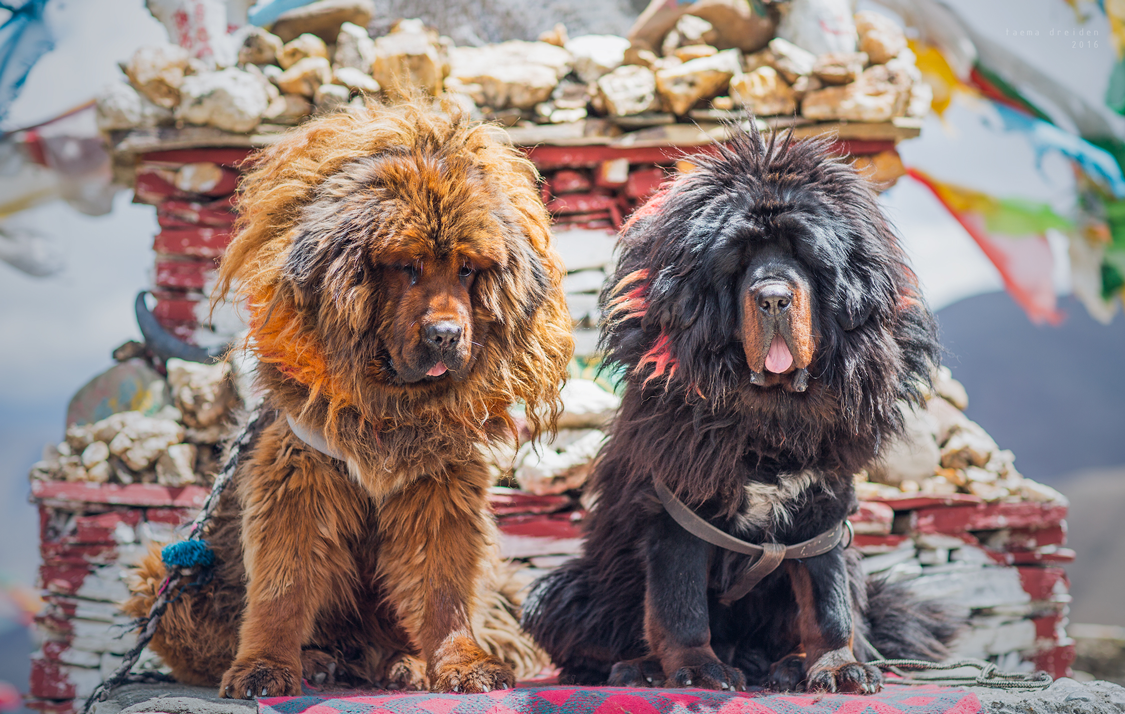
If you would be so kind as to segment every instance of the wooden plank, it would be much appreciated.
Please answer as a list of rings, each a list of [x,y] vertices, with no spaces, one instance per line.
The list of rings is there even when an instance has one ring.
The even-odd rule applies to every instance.
[[[998,530],[1010,528],[1043,529],[1059,525],[1066,516],[1067,507],[1063,505],[1021,502],[1017,503],[994,503],[971,506],[924,508],[913,512],[909,520],[910,533],[955,533],[967,531]]]
[[[31,484],[32,496],[37,499],[69,502],[78,504],[85,503],[155,507],[200,508],[210,492],[209,488],[199,486],[169,487],[156,484],[135,484],[127,485],[76,483],[57,481],[33,480]]]
[[[187,228],[166,228],[156,235],[153,248],[157,254],[184,256],[212,259],[221,258],[231,239],[231,233],[228,228],[218,227],[191,227]]]
[[[906,511],[929,507],[963,505],[980,504],[984,501],[973,494],[945,494],[943,495],[904,495],[903,497],[870,499],[874,501],[886,504],[896,511]]]
[[[158,257],[155,264],[156,271],[155,286],[166,288],[203,290],[206,285],[210,273],[217,269],[217,264],[214,260],[183,258],[176,259],[170,258],[162,259]]]
[[[291,127],[262,124],[251,134],[232,133],[209,127],[198,126],[170,127],[116,131],[110,133],[110,145],[114,155],[125,156],[175,150],[207,148],[240,148],[249,150],[267,146],[276,140]]]

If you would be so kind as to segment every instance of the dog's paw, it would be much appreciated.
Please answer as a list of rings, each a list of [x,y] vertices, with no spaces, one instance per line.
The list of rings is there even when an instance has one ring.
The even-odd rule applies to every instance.
[[[334,658],[321,650],[313,649],[304,649],[301,654],[302,678],[311,685],[318,687],[333,687],[336,683],[335,675],[337,668],[337,664]]]
[[[440,662],[431,667],[429,673],[430,691],[439,692],[472,693],[486,692],[514,687],[515,683],[514,671],[509,665],[494,657],[490,656],[473,643],[461,643],[457,655]]]
[[[665,682],[665,686],[676,687],[690,687],[717,690],[745,691],[746,687],[745,675],[740,670],[717,661],[713,661],[695,665],[682,667],[674,672]]]
[[[881,691],[883,684],[883,676],[880,670],[870,665],[853,661],[829,667],[815,667],[808,673],[807,688],[809,692],[833,692],[857,694],[873,694]]]
[[[224,675],[219,692],[221,697],[241,699],[253,699],[259,697],[296,696],[302,694],[298,672],[301,666],[300,661],[287,664],[265,660],[247,660],[235,662]]]
[[[426,665],[421,659],[407,654],[400,654],[393,658],[387,665],[383,679],[383,685],[387,690],[398,691],[421,691],[427,689],[426,674]]]
[[[801,654],[795,654],[784,658],[772,664],[769,669],[768,686],[772,691],[787,692],[797,691],[805,678],[805,656]]]
[[[631,660],[620,661],[612,667],[608,680],[608,685],[616,687],[663,687],[665,677],[659,660],[650,658],[640,658]]]

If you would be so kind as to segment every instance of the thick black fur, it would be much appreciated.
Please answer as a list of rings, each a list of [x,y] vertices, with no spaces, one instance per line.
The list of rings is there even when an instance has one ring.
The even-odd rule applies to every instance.
[[[628,370],[622,407],[587,488],[596,500],[588,519],[584,554],[538,582],[525,606],[524,625],[561,668],[564,683],[605,684],[615,663],[641,658],[614,669],[613,684],[659,684],[661,667],[669,685],[681,685],[695,673],[695,686],[736,686],[736,675],[711,677],[695,666],[668,672],[685,661],[673,652],[705,652],[708,644],[722,663],[738,667],[751,685],[767,683],[770,665],[802,648],[790,560],[741,600],[724,607],[717,600],[747,565],[747,558],[698,541],[669,519],[651,486],[657,478],[713,524],[744,540],[796,544],[832,528],[856,508],[852,475],[870,464],[880,445],[902,433],[901,403],[920,406],[940,357],[935,325],[901,249],[868,184],[848,163],[829,156],[826,142],[765,141],[754,131],[741,135],[660,192],[625,226],[617,269],[605,292],[602,343],[610,362]],[[939,607],[912,601],[900,587],[864,583],[855,553],[840,548],[797,565],[807,569],[815,598],[815,620],[828,647],[846,646],[854,631],[854,652],[862,662],[873,658],[867,639],[885,656],[941,659],[958,623]],[[769,256],[810,286],[814,348],[807,391],[755,386],[742,341],[742,293]],[[762,514],[760,496],[772,486],[784,494],[779,507]],[[798,663],[796,676],[775,675],[775,687],[793,688],[805,674]],[[630,293],[644,302],[641,307],[614,309]],[[841,689],[856,672],[840,672]]]

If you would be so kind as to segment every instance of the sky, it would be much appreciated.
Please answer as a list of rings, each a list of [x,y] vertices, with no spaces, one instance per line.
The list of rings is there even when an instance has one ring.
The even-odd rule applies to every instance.
[[[131,204],[129,193],[120,193],[110,215],[91,219],[57,201],[21,214],[17,220],[52,239],[66,259],[66,268],[50,278],[31,278],[0,262],[0,572],[30,583],[35,575],[34,510],[26,504],[28,467],[39,457],[43,444],[61,439],[66,403],[86,380],[112,365],[110,353],[119,343],[138,337],[131,306],[136,292],[150,283],[153,258],[149,245],[157,229],[153,208]],[[48,20],[57,37],[57,49],[39,60],[3,126],[8,129],[47,119],[91,98],[99,87],[121,76],[116,64],[127,59],[138,46],[166,40],[165,30],[145,11],[143,0],[54,0],[48,4]],[[1049,201],[1060,211],[1068,210],[1074,184],[1066,161],[1048,154],[1040,163],[1019,138],[998,136],[978,119],[970,104],[958,100],[943,118],[929,117],[920,138],[899,146],[905,162],[944,180],[996,193]],[[1076,50],[1069,39],[1050,32],[1077,27],[1074,11],[1061,0],[952,0],[978,30],[1080,90],[1087,99],[1099,104],[1115,57],[1104,18],[1092,9],[1094,20],[1087,28],[1100,31],[1100,48]],[[939,309],[972,295],[1001,290],[999,276],[970,239],[924,189],[905,178],[883,197],[886,210],[898,227],[932,306]],[[1064,270],[1057,284],[1065,288]]]

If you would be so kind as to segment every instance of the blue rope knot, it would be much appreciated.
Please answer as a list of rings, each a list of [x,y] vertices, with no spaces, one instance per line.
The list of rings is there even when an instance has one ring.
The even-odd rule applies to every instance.
[[[188,540],[171,544],[163,548],[161,552],[162,561],[169,567],[184,568],[190,568],[198,566],[209,567],[213,565],[215,560],[214,552],[205,540]]]

